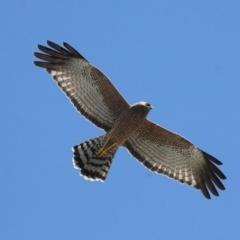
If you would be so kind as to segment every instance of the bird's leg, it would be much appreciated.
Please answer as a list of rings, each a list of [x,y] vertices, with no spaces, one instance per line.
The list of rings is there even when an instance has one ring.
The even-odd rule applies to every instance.
[[[117,147],[117,144],[115,143],[110,143],[110,145],[106,143],[109,143],[109,138],[104,144],[98,151],[96,155],[96,157],[101,157],[107,153],[109,153],[109,152]],[[108,145],[110,146],[107,146]]]

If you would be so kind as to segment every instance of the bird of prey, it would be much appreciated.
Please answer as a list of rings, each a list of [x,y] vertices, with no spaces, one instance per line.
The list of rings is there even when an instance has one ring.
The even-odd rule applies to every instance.
[[[213,195],[218,196],[217,187],[223,191],[225,188],[220,179],[226,179],[225,175],[215,166],[222,164],[219,160],[198,148],[186,139],[181,136],[166,129],[152,122],[146,118],[152,107],[148,102],[141,102],[131,105],[123,98],[108,78],[99,70],[90,63],[79,53],[67,43],[63,43],[64,48],[50,41],[46,41],[49,47],[38,45],[38,47],[43,53],[34,53],[35,56],[44,61],[33,61],[36,66],[44,68],[53,78],[61,89],[67,96],[78,111],[86,118],[98,127],[105,130],[105,134],[77,145],[73,147],[73,163],[75,168],[80,169],[80,174],[87,179],[104,181],[111,165],[115,154],[120,146],[124,147],[141,163],[150,170],[157,173],[163,174],[180,182],[185,183],[201,190],[204,196],[210,200],[209,189]]]

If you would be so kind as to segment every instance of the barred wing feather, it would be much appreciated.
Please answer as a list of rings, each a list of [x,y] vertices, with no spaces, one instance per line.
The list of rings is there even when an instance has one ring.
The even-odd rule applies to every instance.
[[[146,120],[136,134],[127,141],[124,146],[128,149],[131,154],[146,167],[152,171],[163,174],[180,182],[183,183],[194,186],[196,189],[200,189],[206,198],[210,199],[208,188],[215,196],[219,196],[215,186],[222,190],[225,189],[223,185],[219,179],[225,179],[224,174],[213,164],[221,165],[222,163],[218,160],[210,155],[202,151],[196,147],[186,139],[155,124],[148,120]]]
[[[76,50],[66,43],[63,43],[65,49],[50,41],[46,41],[51,48],[45,47],[39,44],[38,47],[43,53],[33,53],[36,57],[45,61],[35,61],[34,64],[39,67],[46,68],[47,72],[52,75],[57,84],[68,97],[79,112],[89,120],[99,127],[104,129],[105,131],[109,131],[119,113],[128,108],[129,104],[124,99],[116,89],[108,78],[99,70],[92,65],[80,54]]]

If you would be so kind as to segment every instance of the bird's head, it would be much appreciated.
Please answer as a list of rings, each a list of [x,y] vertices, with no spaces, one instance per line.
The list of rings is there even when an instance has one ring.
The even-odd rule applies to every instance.
[[[152,108],[151,104],[150,104],[147,102],[142,101],[140,102],[139,102],[130,106],[130,108],[134,111],[140,112],[144,115],[146,116],[148,113]]]
[[[136,103],[150,110],[153,108],[150,103],[142,101],[138,103]]]

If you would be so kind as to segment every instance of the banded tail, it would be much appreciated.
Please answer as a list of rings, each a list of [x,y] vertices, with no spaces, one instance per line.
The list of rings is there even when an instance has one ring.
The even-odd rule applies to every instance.
[[[75,168],[81,170],[80,173],[85,179],[93,180],[98,180],[103,181],[105,180],[110,167],[114,156],[118,148],[115,149],[109,153],[105,154],[102,156],[98,157],[97,154],[99,150],[104,145],[105,141],[105,136],[107,135],[103,135],[85,142],[80,144],[73,147],[73,151],[74,155],[73,162]]]

